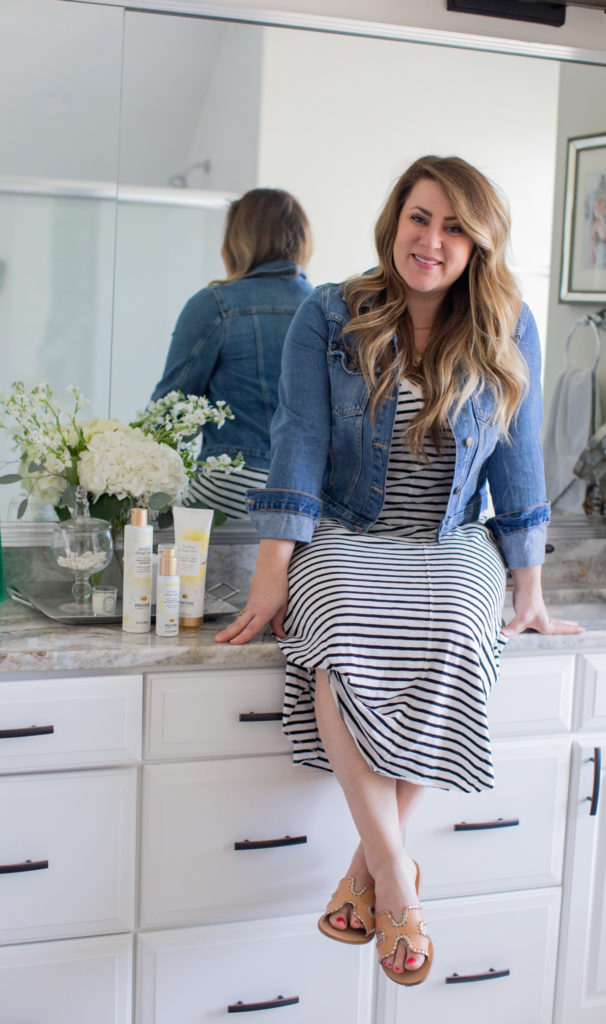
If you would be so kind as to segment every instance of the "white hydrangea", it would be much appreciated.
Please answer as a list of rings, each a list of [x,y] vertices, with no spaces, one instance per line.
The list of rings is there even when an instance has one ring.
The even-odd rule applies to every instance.
[[[79,482],[97,499],[102,494],[113,495],[119,499],[134,498],[146,502],[153,493],[161,492],[171,495],[171,499],[179,499],[185,491],[188,480],[181,458],[175,450],[164,444],[160,444],[137,428],[119,425],[93,435],[88,443],[88,449],[81,453],[78,465]]]

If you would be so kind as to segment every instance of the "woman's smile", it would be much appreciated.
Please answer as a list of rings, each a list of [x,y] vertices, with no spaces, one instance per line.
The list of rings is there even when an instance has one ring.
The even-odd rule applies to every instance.
[[[401,210],[393,252],[393,261],[396,269],[408,287],[410,292],[440,298],[462,274],[469,261],[474,244],[461,225],[442,187],[431,179],[425,178],[418,181],[409,194]]]

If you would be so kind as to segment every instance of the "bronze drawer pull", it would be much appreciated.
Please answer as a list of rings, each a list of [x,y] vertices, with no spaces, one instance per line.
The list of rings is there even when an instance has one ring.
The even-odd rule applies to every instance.
[[[37,861],[27,860],[27,861],[15,864],[0,865],[0,874],[9,873],[15,873],[45,869],[46,869],[50,866],[48,860],[43,860]]]
[[[4,729],[0,730],[0,739],[5,739],[52,734],[54,733],[54,728],[53,724],[48,726],[35,726],[11,729]]]
[[[594,764],[592,796],[587,798],[590,802],[590,808],[589,813],[591,817],[597,814],[600,790],[601,762],[601,748],[595,746],[594,751],[594,757],[590,759]]]
[[[257,722],[278,721],[282,721],[282,712],[252,712],[248,713],[240,713],[239,718],[239,722]]]
[[[453,831],[463,831],[482,830],[502,828],[518,826],[520,822],[518,818],[505,819],[500,818],[492,821],[482,822],[461,822],[453,825]]]
[[[263,849],[298,845],[307,843],[307,835],[293,837],[287,836],[277,839],[252,841],[246,840],[234,843],[234,850],[246,850]]]
[[[286,998],[280,995],[273,1000],[263,1002],[251,1003],[246,1003],[239,1001],[234,1004],[228,1005],[227,1012],[232,1013],[246,1012],[266,1009],[298,1004],[300,1000],[298,996],[290,997]]]
[[[510,969],[495,971],[492,967],[487,972],[479,974],[465,975],[461,976],[456,973],[445,978],[445,984],[465,983],[476,982],[495,979],[510,976]]]

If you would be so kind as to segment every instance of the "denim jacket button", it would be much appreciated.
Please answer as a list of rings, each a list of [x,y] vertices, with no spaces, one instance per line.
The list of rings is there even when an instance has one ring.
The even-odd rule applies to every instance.
[[[471,447],[473,443],[473,439],[470,437],[466,437],[468,438],[465,438],[463,443],[465,447]]]
[[[454,488],[453,493],[454,494],[459,494],[461,488],[457,486],[457,487]]]

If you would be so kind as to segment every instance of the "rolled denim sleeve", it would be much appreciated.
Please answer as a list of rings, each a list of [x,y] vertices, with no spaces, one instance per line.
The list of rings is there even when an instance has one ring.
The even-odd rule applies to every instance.
[[[222,327],[222,316],[216,299],[211,288],[205,288],[192,297],[186,304],[178,318],[172,337],[162,377],[153,391],[151,398],[154,402],[173,390],[179,390],[186,394],[205,395],[221,352],[223,334]]]
[[[534,317],[525,305],[517,327],[517,336],[520,352],[528,365],[529,387],[510,426],[510,438],[500,440],[487,462],[486,469],[495,515],[488,523],[500,547],[506,563],[510,569],[542,564],[545,559],[546,531],[550,516],[546,492],[540,434],[542,420],[541,355],[538,333]]]
[[[279,391],[279,404],[271,425],[271,461],[266,490],[248,491],[248,511],[262,537],[310,541],[322,511],[321,490],[327,460],[331,420],[330,390],[327,363],[329,325],[323,309],[322,291],[319,287],[300,305],[287,334],[283,350]]]

